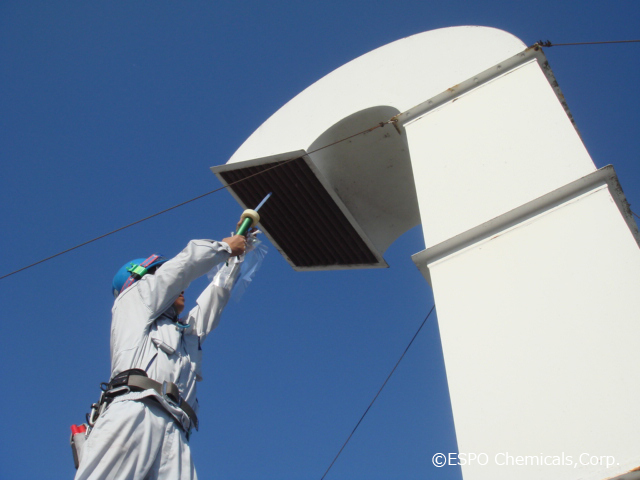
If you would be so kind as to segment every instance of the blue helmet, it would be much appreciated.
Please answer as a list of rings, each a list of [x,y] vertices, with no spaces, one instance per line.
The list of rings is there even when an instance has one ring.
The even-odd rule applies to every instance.
[[[117,272],[113,279],[112,286],[112,291],[115,298],[123,291],[145,275],[151,269],[165,263],[167,259],[159,255],[154,254],[148,258],[138,258],[124,264]]]

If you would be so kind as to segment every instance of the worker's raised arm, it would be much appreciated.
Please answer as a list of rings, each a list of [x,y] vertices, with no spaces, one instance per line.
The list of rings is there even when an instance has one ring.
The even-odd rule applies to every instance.
[[[142,300],[151,313],[151,319],[164,312],[189,285],[192,281],[206,273],[219,263],[226,262],[232,255],[240,250],[244,251],[243,244],[231,237],[232,246],[225,242],[220,242],[209,240],[192,240],[177,256],[163,264],[154,275],[147,275],[133,286],[137,289]]]
[[[197,299],[197,305],[190,311],[186,323],[190,324],[193,330],[189,333],[197,335],[201,344],[210,332],[218,326],[222,312],[228,302],[235,284],[240,274],[243,259],[239,258],[233,258],[217,272],[212,281]]]
[[[218,326],[222,312],[230,297],[233,289],[241,274],[241,268],[245,261],[245,255],[241,255],[228,261],[215,275],[209,285],[198,298],[196,307],[191,310],[186,321],[191,327],[187,333],[198,336],[200,345],[210,332]],[[248,233],[243,249],[248,245],[251,250],[257,242],[256,236],[258,232],[254,229]],[[245,239],[245,237],[236,235],[231,239],[240,238]]]

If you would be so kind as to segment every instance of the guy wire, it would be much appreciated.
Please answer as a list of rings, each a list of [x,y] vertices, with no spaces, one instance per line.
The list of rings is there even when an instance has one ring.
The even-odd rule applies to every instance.
[[[352,431],[327,469],[324,473],[320,480],[324,480],[324,479],[350,440],[368,412],[380,394],[395,371],[404,357],[419,333],[434,310],[436,305],[434,304],[402,354],[375,396],[368,406]]]

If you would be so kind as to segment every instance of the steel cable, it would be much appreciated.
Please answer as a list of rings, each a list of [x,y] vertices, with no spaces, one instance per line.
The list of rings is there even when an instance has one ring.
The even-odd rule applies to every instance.
[[[391,371],[374,397],[353,429],[351,433],[346,440],[321,478],[323,480],[337,460],[361,423],[380,394],[395,371],[404,357],[419,333],[434,310],[436,305],[434,304],[418,329]]]
[[[589,42],[564,43],[558,43],[558,44],[550,42],[549,40],[545,41],[540,40],[536,43],[542,47],[567,46],[592,45],[611,44],[634,43],[639,43],[640,39],[637,40],[627,40],[611,41]]]

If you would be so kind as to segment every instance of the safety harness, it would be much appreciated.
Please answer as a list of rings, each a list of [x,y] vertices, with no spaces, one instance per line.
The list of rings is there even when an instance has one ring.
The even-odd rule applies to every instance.
[[[149,378],[144,370],[138,369],[133,369],[124,371],[117,375],[108,383],[101,383],[102,393],[98,404],[92,404],[91,411],[87,416],[87,422],[92,428],[98,418],[115,398],[121,395],[131,392],[137,392],[151,389],[163,397],[169,404],[178,408],[187,414],[191,422],[191,427],[198,429],[198,421],[196,413],[192,408],[180,395],[179,388],[172,382],[165,381],[161,383]],[[188,437],[190,431],[186,431]]]
[[[190,427],[185,432],[188,441],[193,427],[198,431],[198,421],[196,413],[191,407],[180,395],[177,385],[171,382],[160,383],[147,377],[146,372],[140,369],[131,369],[122,372],[114,377],[109,383],[101,383],[102,392],[98,403],[91,404],[91,412],[86,414],[87,424],[71,425],[71,432],[70,443],[73,455],[75,468],[78,469],[80,463],[85,442],[99,417],[116,397],[131,392],[137,392],[147,390],[154,390],[171,405],[184,411],[190,419]],[[181,422],[177,422],[181,428],[185,429]]]

